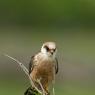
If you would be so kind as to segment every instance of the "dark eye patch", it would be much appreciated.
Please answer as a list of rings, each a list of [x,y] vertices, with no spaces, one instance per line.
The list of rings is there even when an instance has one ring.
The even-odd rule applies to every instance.
[[[57,48],[55,48],[51,50],[53,50],[55,53],[56,49]]]
[[[48,52],[50,49],[47,47],[49,46],[44,46]]]
[[[56,50],[57,49],[53,49],[54,53]]]

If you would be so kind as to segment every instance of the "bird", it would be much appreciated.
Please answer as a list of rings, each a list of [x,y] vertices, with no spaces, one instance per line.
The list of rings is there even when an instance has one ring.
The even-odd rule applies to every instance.
[[[41,86],[39,85],[37,80],[40,80],[40,82],[42,86],[46,93],[49,93],[49,89],[50,85],[54,83],[55,79],[55,74],[59,73],[58,72],[58,61],[56,56],[57,50],[56,43],[54,42],[45,42],[44,44],[43,42],[42,48],[41,46],[40,52],[39,52],[32,56],[29,64],[29,75],[33,81],[37,88],[41,90]]]

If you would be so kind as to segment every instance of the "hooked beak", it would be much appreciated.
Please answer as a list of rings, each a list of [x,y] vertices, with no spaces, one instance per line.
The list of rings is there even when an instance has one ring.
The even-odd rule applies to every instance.
[[[53,52],[54,53],[52,49],[50,52],[53,56]]]

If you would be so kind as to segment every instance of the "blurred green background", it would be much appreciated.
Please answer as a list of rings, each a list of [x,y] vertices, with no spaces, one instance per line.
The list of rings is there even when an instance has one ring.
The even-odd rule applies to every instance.
[[[8,58],[2,54],[6,53],[22,62],[27,68],[30,60],[30,57],[38,51],[39,51],[43,43],[43,42],[50,41],[55,41],[57,45],[58,51],[57,58],[58,56],[59,64],[59,73],[56,77],[56,83],[55,87],[56,91],[56,95],[95,95],[95,1],[93,0],[39,0],[7,0],[1,0],[0,3],[0,95],[23,95],[26,89],[30,86],[28,78],[21,69],[15,62]]]

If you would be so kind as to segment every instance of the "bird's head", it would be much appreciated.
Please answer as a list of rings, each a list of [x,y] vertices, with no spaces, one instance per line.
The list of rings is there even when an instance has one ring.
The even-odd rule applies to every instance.
[[[53,42],[47,42],[43,44],[41,50],[41,52],[45,54],[50,57],[55,57],[57,51],[56,46],[57,45]]]

